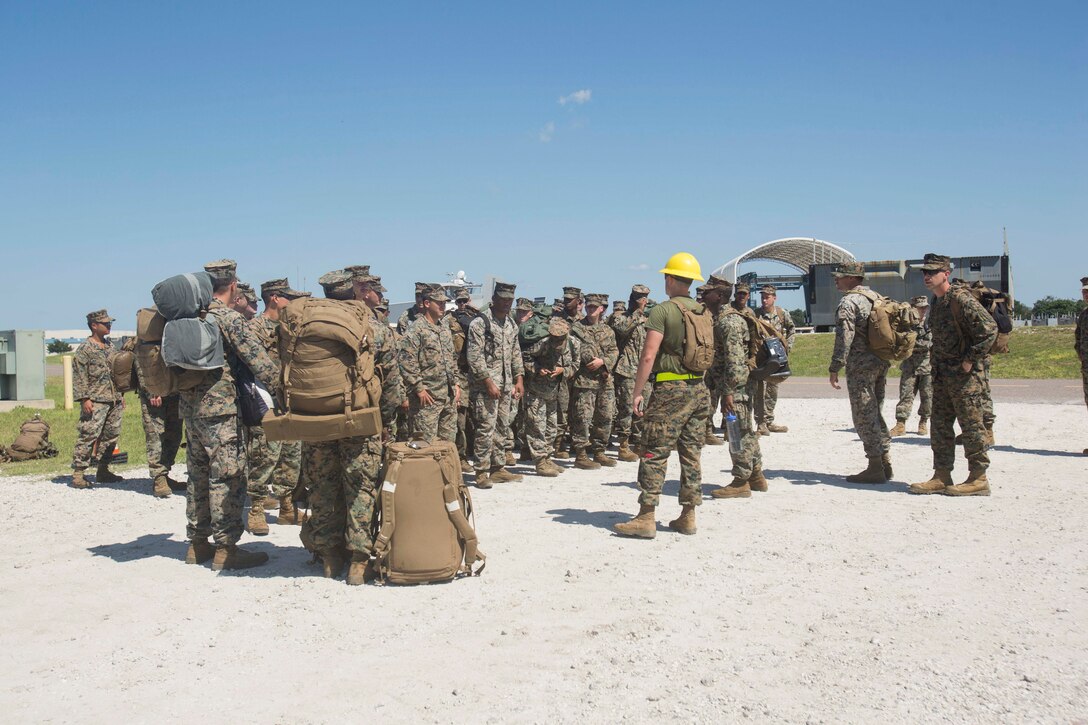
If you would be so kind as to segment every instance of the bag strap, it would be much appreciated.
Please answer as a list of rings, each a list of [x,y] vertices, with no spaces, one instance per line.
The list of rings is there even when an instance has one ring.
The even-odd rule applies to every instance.
[[[464,559],[459,574],[477,577],[486,566],[486,556],[478,547],[478,538],[462,507],[471,515],[472,511],[471,499],[468,492],[459,476],[457,482],[451,479],[441,461],[443,453],[436,450],[433,455],[444,477],[443,498],[448,517],[464,544]],[[480,561],[480,566],[473,571],[473,566]]]
[[[379,494],[381,506],[381,527],[375,539],[374,546],[374,554],[380,579],[384,582],[389,573],[388,559],[391,540],[395,529],[395,495],[396,483],[403,458],[403,454],[397,453],[391,453],[391,460],[387,466]]]

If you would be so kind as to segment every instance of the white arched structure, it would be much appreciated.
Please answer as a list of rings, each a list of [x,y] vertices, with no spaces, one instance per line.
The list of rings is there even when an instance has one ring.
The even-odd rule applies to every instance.
[[[808,273],[810,264],[837,263],[855,261],[855,257],[846,250],[832,243],[812,238],[783,238],[762,244],[729,261],[713,271],[714,275],[736,282],[738,268],[741,262],[756,260],[766,260],[778,262],[791,266],[804,273]]]

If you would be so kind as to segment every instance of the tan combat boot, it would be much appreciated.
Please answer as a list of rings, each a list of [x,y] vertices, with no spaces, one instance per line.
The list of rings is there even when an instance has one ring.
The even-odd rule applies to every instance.
[[[336,549],[327,549],[320,552],[320,556],[323,566],[323,576],[327,578],[337,579],[342,573],[345,565],[345,557],[343,551]]]
[[[264,510],[264,498],[253,498],[246,525],[247,530],[252,534],[258,536],[264,536],[268,534],[269,530]]]
[[[574,466],[577,468],[585,470],[595,470],[600,468],[601,464],[589,458],[584,449],[576,449],[575,461]]]
[[[639,538],[652,539],[656,537],[655,507],[643,504],[638,514],[629,521],[613,524],[613,530],[621,536]]]
[[[697,530],[696,524],[695,505],[684,505],[681,514],[677,519],[669,522],[668,526],[671,529],[685,535],[694,535]]]
[[[273,496],[266,496],[264,499],[264,508],[266,511],[271,510],[276,510],[280,508],[281,503],[280,498]]]
[[[714,446],[724,445],[724,441],[716,436],[712,431],[708,429],[705,435],[704,441],[704,445]]]
[[[493,467],[490,473],[490,479],[492,483],[515,482],[523,481],[523,476],[520,474],[516,474],[506,470],[503,466],[496,466],[498,467]]]
[[[882,455],[881,460],[885,476],[889,481],[893,476],[893,470],[889,452],[884,452]]]
[[[753,471],[751,475],[748,479],[748,483],[751,491],[758,492],[766,492],[768,489],[767,481],[761,468],[757,467]]]
[[[97,468],[95,478],[97,483],[116,483],[124,480],[122,477],[110,471],[107,464],[100,463]]]
[[[629,438],[625,436],[620,438],[617,454],[617,460],[625,462],[635,462],[639,460],[638,456],[629,446]]]
[[[710,492],[712,497],[718,499],[741,498],[751,498],[752,491],[748,479],[734,478],[734,480],[727,486],[714,489]]]
[[[279,499],[279,508],[276,523],[280,525],[300,525],[306,520],[306,516],[294,503],[290,494]]]
[[[243,549],[235,544],[225,546],[217,546],[213,558],[211,567],[213,571],[246,569],[262,565],[268,561],[268,555],[263,552],[254,552]]]
[[[161,498],[169,498],[173,492],[168,483],[167,478],[164,474],[155,478],[153,489],[153,496]]]
[[[919,423],[918,429],[917,431],[918,435],[928,435],[928,427],[926,418],[920,418]]]
[[[205,539],[191,541],[186,554],[186,564],[193,565],[202,564],[213,558],[215,554],[215,547]]]
[[[889,432],[889,437],[895,437],[899,436],[904,435],[906,431],[905,422],[906,421],[898,420],[896,424]]]
[[[531,452],[527,445],[523,445],[520,450],[520,454],[518,460],[520,462],[529,462],[533,460]]]
[[[490,473],[486,470],[480,470],[475,472],[475,486],[480,489],[489,489],[493,487],[493,485],[490,479]]]
[[[845,480],[853,483],[876,484],[886,483],[888,479],[885,470],[881,456],[868,458],[869,463],[865,470],[857,474],[847,476]]]
[[[71,486],[77,489],[88,489],[92,487],[92,483],[86,480],[83,469],[73,471]]]
[[[990,490],[987,477],[985,471],[973,471],[969,472],[968,478],[962,484],[946,486],[941,492],[946,495],[955,496],[990,496]]]
[[[770,436],[770,431],[765,423],[760,423],[757,428],[757,434],[761,436]]]
[[[552,457],[558,459],[565,460],[570,458],[570,450],[563,444],[563,440],[561,437],[556,439],[554,447],[554,452]]]
[[[512,466],[516,465],[517,461],[512,451],[506,451],[505,453],[504,466]]]
[[[364,584],[377,578],[378,573],[376,568],[370,559],[369,554],[358,552],[353,552],[346,580],[347,585],[358,586]]]
[[[546,458],[543,458],[535,463],[535,471],[538,476],[547,477],[555,477],[559,475],[559,469]]]
[[[593,461],[604,467],[615,467],[618,463],[606,454],[604,450],[598,450],[594,452]]]
[[[908,493],[923,495],[928,494],[942,493],[946,487],[954,485],[951,476],[951,471],[946,469],[935,469],[932,478],[923,482],[908,485]]]
[[[788,427],[771,423],[767,425],[767,429],[772,433],[784,433],[788,432]]]

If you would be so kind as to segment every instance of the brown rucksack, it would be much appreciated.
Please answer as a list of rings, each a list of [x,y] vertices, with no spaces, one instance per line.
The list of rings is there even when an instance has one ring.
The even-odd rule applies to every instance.
[[[898,302],[870,290],[855,289],[851,291],[858,294],[872,302],[872,310],[868,319],[868,343],[870,351],[880,359],[891,362],[905,360],[911,356],[917,336],[917,314],[908,302]]]
[[[20,432],[8,450],[9,457],[14,461],[20,461],[54,457],[58,455],[58,451],[49,441],[50,426],[36,414],[33,418],[23,423],[20,428]]]
[[[704,373],[712,366],[714,355],[714,319],[709,310],[703,305],[699,305],[697,310],[691,310],[673,300],[674,305],[680,310],[685,330],[683,348],[680,352],[682,366],[691,373]]]
[[[118,393],[126,393],[135,389],[137,382],[134,368],[135,358],[134,350],[135,346],[135,340],[130,338],[121,349],[110,357],[110,373],[113,384]]]
[[[155,308],[145,308],[137,311],[137,343],[135,351],[135,366],[139,387],[150,397],[165,397],[180,391],[177,372],[164,362],[161,351],[162,337],[166,321]]]
[[[450,441],[391,443],[386,450],[383,481],[379,496],[380,524],[375,546],[379,575],[383,582],[395,584],[415,584],[448,581],[461,576],[476,576],[483,570],[486,557],[479,549],[476,534],[471,523],[472,502],[462,477],[456,445]]]

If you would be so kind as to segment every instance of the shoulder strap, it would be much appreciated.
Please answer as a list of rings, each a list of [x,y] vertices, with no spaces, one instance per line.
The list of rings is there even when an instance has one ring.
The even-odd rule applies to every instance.
[[[396,482],[403,458],[401,453],[392,453],[392,459],[386,467],[380,492],[381,517],[382,521],[380,529],[374,541],[374,552],[380,577],[384,581],[388,574],[388,559],[390,543],[395,529],[395,509],[394,496],[396,488]]]
[[[869,300],[874,305],[883,298],[882,296],[870,289],[865,289],[857,288],[849,291],[847,294],[854,293],[859,294]]]

